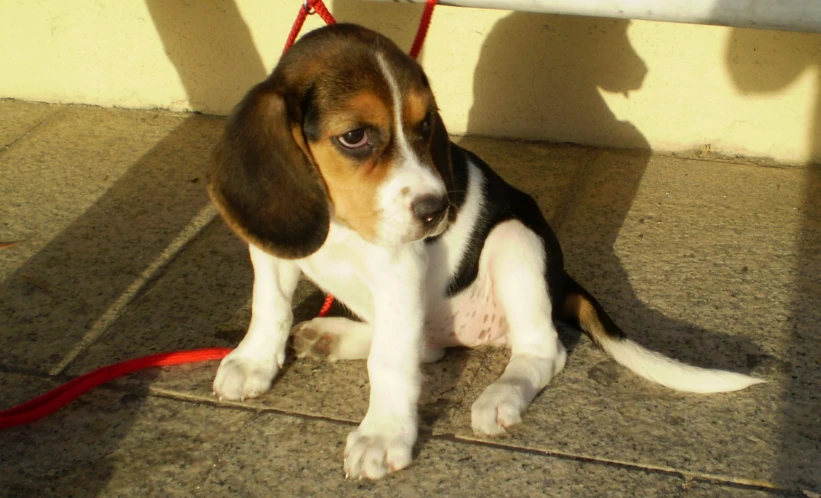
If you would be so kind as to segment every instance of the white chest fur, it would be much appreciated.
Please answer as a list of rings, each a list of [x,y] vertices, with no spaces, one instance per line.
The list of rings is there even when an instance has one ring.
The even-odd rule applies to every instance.
[[[424,300],[425,336],[429,343],[442,346],[459,344],[474,345],[502,340],[506,323],[495,303],[490,283],[480,265],[480,275],[468,288],[450,299],[446,298],[447,284],[456,272],[471,241],[471,237],[481,211],[483,175],[477,168],[470,165],[466,199],[455,221],[441,237],[430,243],[419,241],[396,247],[377,246],[364,240],[353,231],[337,223],[332,223],[328,238],[320,250],[309,257],[296,261],[304,274],[323,290],[332,294],[365,321],[373,322],[375,315],[375,294],[387,292],[386,286],[401,285],[402,281],[419,277]],[[415,301],[409,296],[408,305]],[[421,275],[411,275],[421,270]]]

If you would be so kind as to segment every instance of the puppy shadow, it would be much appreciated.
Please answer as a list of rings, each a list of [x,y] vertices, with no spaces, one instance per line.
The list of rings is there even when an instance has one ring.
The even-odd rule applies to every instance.
[[[598,146],[579,155],[579,170],[562,170],[549,163],[529,172],[533,182],[514,183],[538,200],[562,243],[568,272],[598,298],[627,335],[648,348],[695,365],[745,372],[767,359],[756,345],[745,339],[702,328],[657,311],[637,295],[614,247],[640,186],[651,155],[650,144],[636,126],[615,116],[602,94],[623,95],[625,99],[641,88],[649,69],[629,41],[630,21],[514,12],[498,21],[487,35],[473,77],[473,103],[469,113],[468,133],[483,135],[510,135],[519,138]],[[506,178],[521,176],[514,154],[490,165]],[[562,326],[562,339],[571,351],[580,345],[580,334]],[[630,150],[609,151],[600,147],[607,146]],[[553,186],[540,176],[553,177]]]
[[[796,270],[792,277],[790,302],[788,312],[789,331],[783,339],[784,361],[775,361],[765,358],[784,380],[778,409],[781,413],[778,462],[774,477],[777,482],[817,491],[821,488],[821,447],[819,443],[821,420],[818,415],[818,394],[821,390],[821,344],[818,340],[818,324],[821,313],[821,249],[821,120],[821,34],[734,28],[728,32],[724,60],[729,77],[738,91],[750,96],[764,96],[775,101],[798,81],[807,76],[811,77],[816,92],[808,104],[812,113],[807,129],[807,152],[811,163],[804,166],[800,224],[796,226],[792,251]],[[729,0],[719,0],[713,8],[720,15],[725,8],[731,11],[735,7]]]
[[[719,329],[709,329],[696,325],[702,317],[683,313],[692,304],[691,309],[701,313],[715,313],[729,320],[733,312],[706,306],[712,296],[689,297],[672,305],[680,315],[676,318],[657,310],[667,298],[664,287],[677,284],[659,278],[639,296],[630,281],[637,277],[626,270],[614,248],[649,158],[642,152],[605,156],[587,167],[585,173],[575,180],[575,197],[557,231],[564,250],[567,271],[600,301],[606,311],[630,338],[649,349],[686,363],[707,368],[715,368],[766,376],[778,368],[776,359],[765,354],[759,346],[745,337],[724,333]],[[587,342],[575,334],[565,335],[567,345],[574,349]],[[733,302],[724,295],[718,295],[722,290],[712,286],[708,291],[716,293],[716,300],[726,305]],[[742,286],[745,278],[742,264],[738,264],[736,281]],[[593,379],[601,379],[600,367],[596,365],[588,373]],[[685,269],[690,263],[684,259],[681,263]],[[568,364],[572,369],[572,355]],[[677,288],[672,294],[680,294]]]

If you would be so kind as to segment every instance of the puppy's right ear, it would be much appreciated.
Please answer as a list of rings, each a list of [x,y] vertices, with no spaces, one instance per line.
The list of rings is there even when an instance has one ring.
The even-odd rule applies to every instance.
[[[328,234],[330,218],[328,196],[323,182],[311,158],[302,130],[302,113],[300,109],[289,109],[285,97],[263,83],[251,90],[231,115],[224,133],[212,156],[208,173],[208,192],[226,221],[242,238],[275,256],[290,259],[305,257],[316,251],[324,242]]]

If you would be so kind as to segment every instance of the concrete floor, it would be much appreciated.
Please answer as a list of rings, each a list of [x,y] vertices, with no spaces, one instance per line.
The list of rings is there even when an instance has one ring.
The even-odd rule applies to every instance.
[[[344,440],[366,411],[368,388],[364,362],[329,364],[309,360],[291,361],[269,394],[247,403],[219,403],[210,393],[216,362],[145,371],[98,388],[57,413],[31,425],[0,432],[0,496],[84,496],[401,496],[714,497],[819,496],[821,489],[821,173],[818,169],[766,167],[701,157],[682,158],[612,150],[471,138],[460,140],[540,202],[563,242],[570,272],[594,293],[633,339],[696,364],[753,372],[771,381],[738,393],[707,396],[679,394],[647,383],[619,367],[572,329],[563,331],[572,350],[567,367],[535,401],[520,426],[501,439],[479,439],[470,432],[469,407],[478,394],[505,367],[505,351],[451,351],[442,362],[424,367],[423,429],[413,467],[379,482],[345,481],[340,464]],[[78,374],[112,363],[157,352],[237,344],[247,325],[252,274],[245,248],[214,215],[204,193],[202,168],[224,122],[217,117],[0,101],[0,242],[21,241],[0,251],[0,409],[25,401]],[[298,291],[297,320],[314,316],[323,297],[306,284]]]

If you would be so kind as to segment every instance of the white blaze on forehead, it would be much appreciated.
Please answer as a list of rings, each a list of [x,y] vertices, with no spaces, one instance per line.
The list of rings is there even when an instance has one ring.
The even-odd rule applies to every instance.
[[[400,88],[397,83],[395,75],[384,58],[382,54],[377,54],[376,57],[381,70],[390,89],[391,93],[394,115],[394,128],[393,132],[398,152],[401,158],[407,161],[416,159],[408,143],[403,127],[402,112],[403,108]]]
[[[376,57],[381,70],[390,89],[393,107],[394,124],[392,130],[396,153],[395,163],[397,167],[389,178],[398,174],[403,174],[407,177],[404,182],[409,189],[410,197],[427,194],[444,195],[445,191],[444,182],[433,172],[433,165],[424,165],[409,144],[405,131],[402,116],[403,107],[402,95],[395,74],[382,54],[377,53]]]

